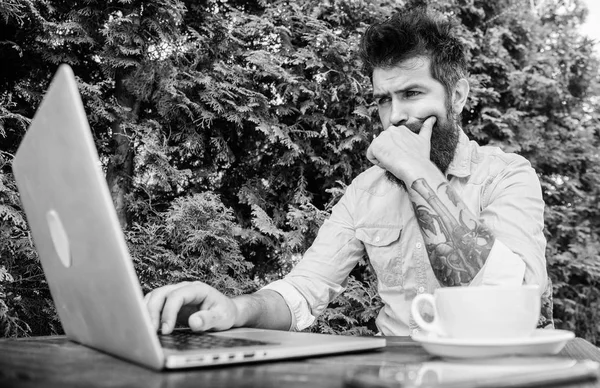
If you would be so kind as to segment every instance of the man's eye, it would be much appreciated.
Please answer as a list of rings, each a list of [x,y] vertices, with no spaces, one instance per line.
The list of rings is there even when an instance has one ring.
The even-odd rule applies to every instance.
[[[407,91],[405,92],[405,96],[408,98],[415,97],[421,94],[421,92],[420,91],[416,91],[410,90],[412,91]]]
[[[388,97],[380,97],[375,100],[377,104],[378,105],[382,105],[389,102],[390,100],[390,98]]]

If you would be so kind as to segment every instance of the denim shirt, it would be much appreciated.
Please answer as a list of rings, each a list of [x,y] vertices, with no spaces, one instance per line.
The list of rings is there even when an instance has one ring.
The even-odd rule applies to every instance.
[[[410,313],[410,304],[418,293],[431,293],[440,286],[431,267],[423,238],[407,192],[389,181],[381,168],[374,166],[355,178],[320,229],[314,242],[302,259],[286,277],[266,286],[282,295],[292,314],[292,330],[302,330],[311,325],[333,299],[344,291],[350,271],[366,253],[377,277],[377,286],[383,305],[375,322],[382,335],[410,335],[419,330]],[[528,161],[519,155],[502,152],[498,147],[480,146],[460,131],[459,143],[453,160],[446,173],[450,184],[473,214],[493,232],[496,239],[484,266],[469,285],[536,284],[540,286],[540,296],[548,288],[545,252],[546,241],[543,234],[544,218],[544,205],[539,179]]]

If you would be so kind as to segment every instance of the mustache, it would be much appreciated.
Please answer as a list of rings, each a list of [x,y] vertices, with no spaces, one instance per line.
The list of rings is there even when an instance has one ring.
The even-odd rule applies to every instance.
[[[409,122],[404,124],[404,126],[405,126],[414,133],[417,134],[419,133],[423,125],[424,119],[423,121],[419,120],[411,122]]]
[[[427,118],[417,118],[409,122],[403,123],[397,126],[403,126],[407,127],[410,131],[416,134],[418,134],[423,126],[424,122]],[[434,128],[437,127],[437,120],[435,124],[434,123]]]

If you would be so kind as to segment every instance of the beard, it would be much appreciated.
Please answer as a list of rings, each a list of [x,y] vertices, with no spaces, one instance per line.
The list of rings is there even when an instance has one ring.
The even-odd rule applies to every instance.
[[[436,121],[432,129],[431,142],[430,160],[445,174],[454,157],[455,152],[459,141],[459,134],[458,127],[455,121],[451,119],[447,119],[442,122]],[[390,172],[386,170],[385,174],[388,180],[399,186],[406,191],[406,187],[405,183]],[[403,124],[414,133],[419,133],[424,120]]]

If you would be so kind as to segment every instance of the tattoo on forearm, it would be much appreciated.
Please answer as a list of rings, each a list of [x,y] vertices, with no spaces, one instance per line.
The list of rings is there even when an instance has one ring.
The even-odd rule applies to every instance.
[[[469,284],[483,266],[493,245],[495,239],[491,231],[474,217],[447,182],[443,183],[434,191],[423,178],[413,182],[412,188],[425,200],[426,204],[420,204],[413,200],[413,204],[416,216],[424,236],[426,247],[433,270],[439,282],[444,286],[457,286]],[[452,206],[447,206],[440,198],[438,194],[447,198]]]

